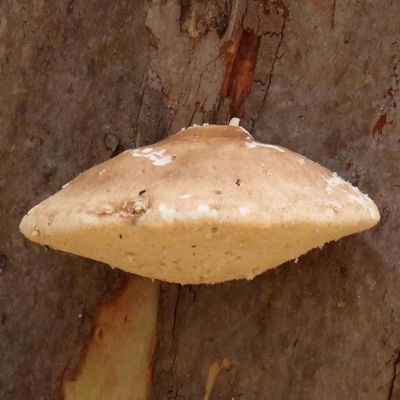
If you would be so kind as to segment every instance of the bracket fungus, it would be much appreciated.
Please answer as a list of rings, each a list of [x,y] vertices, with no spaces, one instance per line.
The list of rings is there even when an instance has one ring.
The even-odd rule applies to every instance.
[[[32,209],[23,219],[20,226],[22,233],[31,240],[56,249],[97,260],[148,278],[183,284],[216,283],[236,279],[251,278],[269,269],[296,258],[327,242],[371,228],[380,220],[379,212],[373,201],[350,184],[325,168],[287,149],[258,142],[234,120],[227,126],[208,125],[191,127],[181,131],[154,145],[127,151],[81,174],[61,190]]]

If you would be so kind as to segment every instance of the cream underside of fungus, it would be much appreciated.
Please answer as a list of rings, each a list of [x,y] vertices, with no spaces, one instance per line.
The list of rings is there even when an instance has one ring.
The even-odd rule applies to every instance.
[[[278,266],[330,241],[370,228],[379,221],[379,213],[373,201],[335,174],[302,156],[281,147],[256,142],[245,130],[236,125],[224,126],[207,125],[186,129],[152,146],[128,151],[83,173],[63,189],[34,208],[23,218],[20,229],[29,239],[56,249],[101,261],[130,272],[154,279],[185,284],[214,283],[243,278],[250,279],[268,269]]]

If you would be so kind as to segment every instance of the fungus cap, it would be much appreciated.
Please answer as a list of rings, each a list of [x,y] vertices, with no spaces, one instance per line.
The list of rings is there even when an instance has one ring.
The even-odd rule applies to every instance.
[[[209,125],[189,128],[151,146],[127,151],[81,174],[61,190],[32,209],[23,219],[20,226],[22,233],[31,240],[56,249],[97,260],[136,274],[155,279],[183,284],[214,283],[243,278],[251,278],[328,242],[373,227],[379,220],[379,212],[371,199],[330,171],[304,157],[281,147],[259,143],[241,127]]]

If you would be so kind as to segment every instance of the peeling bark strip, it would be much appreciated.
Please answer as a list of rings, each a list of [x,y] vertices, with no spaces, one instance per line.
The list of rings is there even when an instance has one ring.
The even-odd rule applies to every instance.
[[[124,399],[128,398],[143,399],[148,397],[152,375],[152,361],[155,345],[155,328],[159,295],[159,283],[143,278],[132,275],[127,280],[121,289],[116,293],[112,299],[104,301],[99,310],[94,327],[92,338],[87,347],[87,351],[82,359],[74,381],[68,381],[62,375],[62,382],[65,400],[74,400],[83,399],[87,400],[116,399]]]
[[[220,38],[224,35],[228,26],[232,5],[232,0],[208,0],[204,1],[194,0],[180,0],[180,29],[187,32],[191,38],[198,38],[210,31],[215,30],[218,34]]]
[[[231,98],[230,111],[230,115],[228,119],[232,117],[243,117],[243,108],[244,102],[250,92],[256,66],[261,37],[257,35],[251,30],[244,29],[241,25],[238,30],[233,41],[229,45],[226,51],[227,53],[226,70],[221,91],[221,102],[226,98]]]
[[[229,361],[225,358],[224,359],[220,365],[218,362],[213,363],[210,368],[209,370],[205,393],[204,400],[209,400],[211,397],[212,391],[214,387],[215,383],[216,380],[220,372],[224,369],[229,369],[230,365]]]

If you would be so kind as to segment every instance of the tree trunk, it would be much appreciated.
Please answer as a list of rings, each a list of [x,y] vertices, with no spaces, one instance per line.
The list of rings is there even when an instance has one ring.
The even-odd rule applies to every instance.
[[[24,213],[82,171],[129,148],[153,143],[191,124],[225,123],[232,117],[241,117],[241,123],[257,140],[287,147],[335,171],[374,198],[381,212],[381,223],[371,231],[336,242],[253,279],[210,286],[161,286],[151,400],[205,398],[208,377],[221,368],[208,399],[258,400],[263,399],[400,399],[400,384],[396,377],[400,368],[400,281],[399,246],[400,160],[399,108],[400,2],[357,0],[165,0],[107,1],[103,0],[5,1],[0,2],[0,389],[0,399],[48,399],[60,397],[61,382],[78,378],[78,366],[90,337],[100,302],[118,289],[127,276],[103,264],[56,252],[26,241],[17,230]]]

